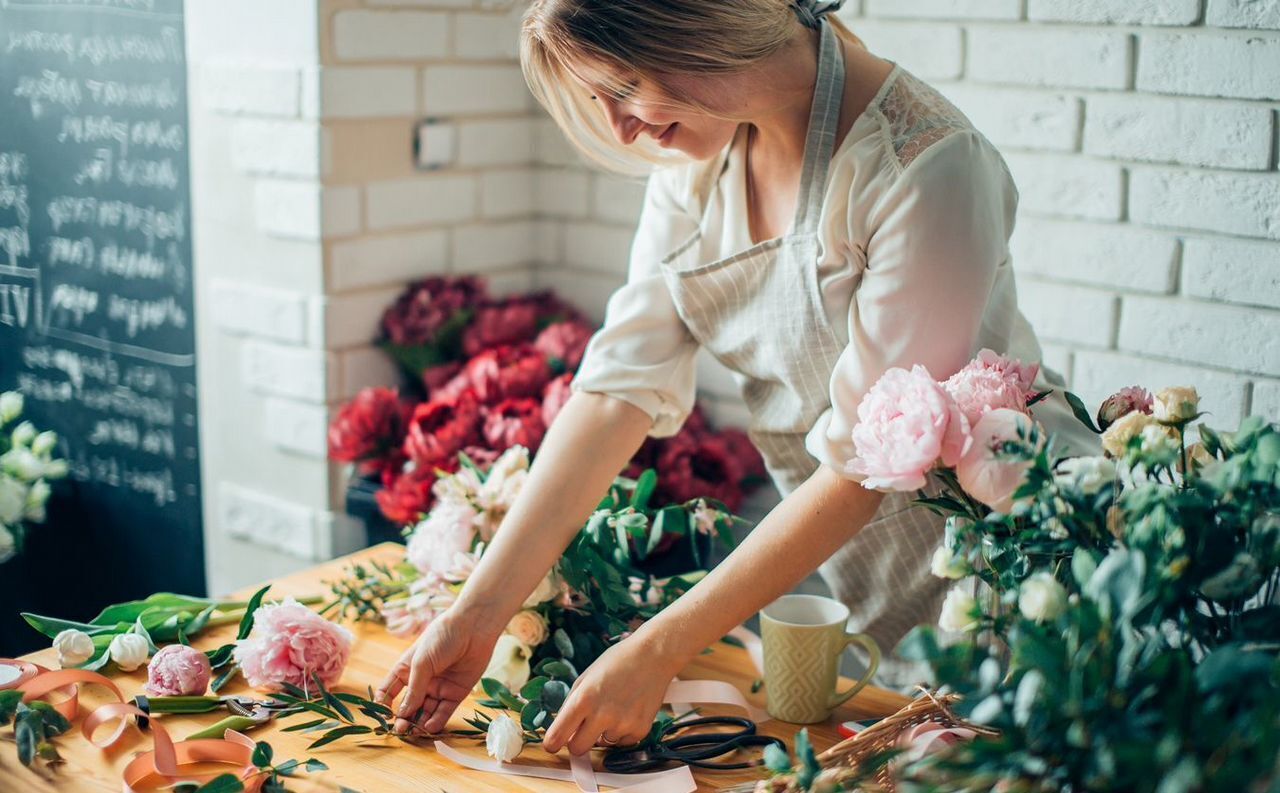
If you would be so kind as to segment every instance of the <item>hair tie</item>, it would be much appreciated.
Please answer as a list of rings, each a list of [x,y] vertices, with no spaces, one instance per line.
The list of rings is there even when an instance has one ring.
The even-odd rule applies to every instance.
[[[801,23],[805,26],[812,29],[819,29],[822,17],[829,12],[838,10],[843,3],[843,0],[794,0],[792,8]]]

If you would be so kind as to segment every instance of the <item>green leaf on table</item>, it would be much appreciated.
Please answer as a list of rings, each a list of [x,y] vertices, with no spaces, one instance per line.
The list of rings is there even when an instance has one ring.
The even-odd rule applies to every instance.
[[[282,728],[281,732],[305,731],[315,727],[326,724],[330,721],[322,718],[288,726]]]
[[[500,694],[505,693],[510,697],[510,692],[506,685],[496,679],[490,678],[482,678],[481,682],[482,688],[488,697],[492,699],[500,699]]]
[[[328,770],[328,766],[321,761],[310,757],[305,764],[305,770],[309,773],[316,773]]]
[[[349,725],[332,730],[328,732],[318,740],[309,745],[308,750],[315,749],[333,742],[347,736],[354,735],[362,735],[371,733],[373,729],[364,725]]]
[[[212,669],[220,669],[232,660],[235,644],[225,644],[204,654],[209,658]]]
[[[217,693],[238,674],[240,670],[238,665],[232,665],[215,680],[211,685],[212,692]]]
[[[22,692],[15,689],[0,691],[0,727],[7,726],[14,716],[24,696]]]
[[[51,639],[56,637],[62,630],[73,629],[82,631],[91,636],[103,634],[113,634],[117,632],[115,624],[105,626],[59,619],[23,612],[21,616],[32,628]]]
[[[70,722],[49,703],[37,700],[27,704],[27,707],[40,713],[43,721],[42,734],[44,738],[51,738],[68,731],[71,726]]]
[[[184,610],[194,612],[207,608],[216,608],[218,602],[206,599],[161,592],[153,594],[144,599],[115,604],[107,607],[91,620],[92,625],[109,626],[122,622],[131,623],[137,620],[144,612],[156,610],[174,613]]]
[[[227,773],[218,776],[201,786],[191,783],[177,785],[174,789],[175,793],[241,793],[244,789],[243,783],[233,774]]]
[[[537,729],[536,719],[539,714],[544,712],[541,702],[536,701],[529,701],[520,711],[520,722],[523,729],[531,731]]]
[[[248,637],[253,627],[255,614],[270,586],[268,585],[255,592],[248,602],[237,632],[237,639],[242,640]]]
[[[181,628],[181,633],[189,637],[197,634],[204,629],[211,618],[213,613],[217,609],[217,605],[213,604],[200,611],[199,613]]]
[[[1087,427],[1096,434],[1101,434],[1102,430],[1096,426],[1090,413],[1081,398],[1069,391],[1064,391],[1064,396],[1076,418]]]
[[[313,673],[312,679],[323,701],[329,706],[343,716],[347,722],[352,722],[355,720],[353,715],[349,708],[337,697],[327,690],[319,676]]]
[[[24,766],[30,766],[35,759],[38,746],[43,740],[43,718],[40,711],[24,708],[18,712],[14,728],[19,760]]]
[[[505,708],[519,713],[523,708],[525,704],[522,700],[505,690],[499,693],[499,699]]]
[[[539,700],[542,692],[548,680],[546,677],[534,677],[527,682],[521,689],[519,693],[522,698],[528,701],[532,701]]]
[[[541,692],[540,699],[541,706],[550,713],[557,713],[562,707],[569,694],[570,686],[562,680],[551,680],[546,683]]]
[[[252,763],[259,768],[263,768],[270,765],[273,755],[273,750],[271,746],[265,742],[257,742],[251,757]]]
[[[158,651],[158,648],[153,640],[150,632],[144,625],[142,616],[139,616],[132,627],[130,632],[143,637],[147,642],[149,653],[153,654]]]

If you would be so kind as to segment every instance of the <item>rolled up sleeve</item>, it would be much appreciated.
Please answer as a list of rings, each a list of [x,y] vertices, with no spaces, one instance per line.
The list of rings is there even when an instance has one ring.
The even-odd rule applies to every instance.
[[[924,365],[935,379],[945,379],[963,367],[976,352],[999,268],[1008,266],[1008,244],[1018,196],[1003,162],[992,146],[976,132],[955,132],[915,159],[896,179],[873,210],[866,266],[849,308],[849,343],[837,361],[830,384],[830,405],[806,437],[806,448],[814,457],[851,481],[865,478],[845,470],[855,454],[852,436],[860,400],[889,368]]]
[[[684,168],[658,170],[649,178],[639,225],[631,248],[627,283],[610,297],[603,328],[593,336],[573,384],[573,390],[604,394],[626,401],[647,413],[654,422],[650,434],[660,438],[676,434],[694,407],[696,390],[695,356],[699,346],[678,314],[660,270],[660,260],[697,231],[697,219],[685,205],[687,174]]]

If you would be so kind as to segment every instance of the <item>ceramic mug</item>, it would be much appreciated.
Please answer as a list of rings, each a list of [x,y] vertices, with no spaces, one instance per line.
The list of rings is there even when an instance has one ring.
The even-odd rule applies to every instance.
[[[772,717],[787,722],[805,724],[819,722],[828,718],[833,708],[845,702],[867,685],[880,664],[881,652],[875,641],[865,634],[847,632],[846,626],[850,613],[846,606],[830,598],[812,595],[785,595],[764,608],[760,613],[762,634],[767,710]],[[846,691],[837,691],[839,657],[850,644],[863,646],[869,657],[868,668],[863,678]]]

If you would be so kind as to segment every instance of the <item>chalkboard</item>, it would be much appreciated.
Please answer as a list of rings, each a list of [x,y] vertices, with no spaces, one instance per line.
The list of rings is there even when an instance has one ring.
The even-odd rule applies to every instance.
[[[0,567],[0,651],[31,638],[14,617],[18,610],[52,611],[66,617],[84,617],[105,603],[163,590],[204,593],[198,451],[185,62],[182,0],[0,0],[0,390],[18,389],[26,396],[27,419],[60,435],[59,454],[70,463],[70,477],[55,487],[47,523],[30,531],[26,554]]]

